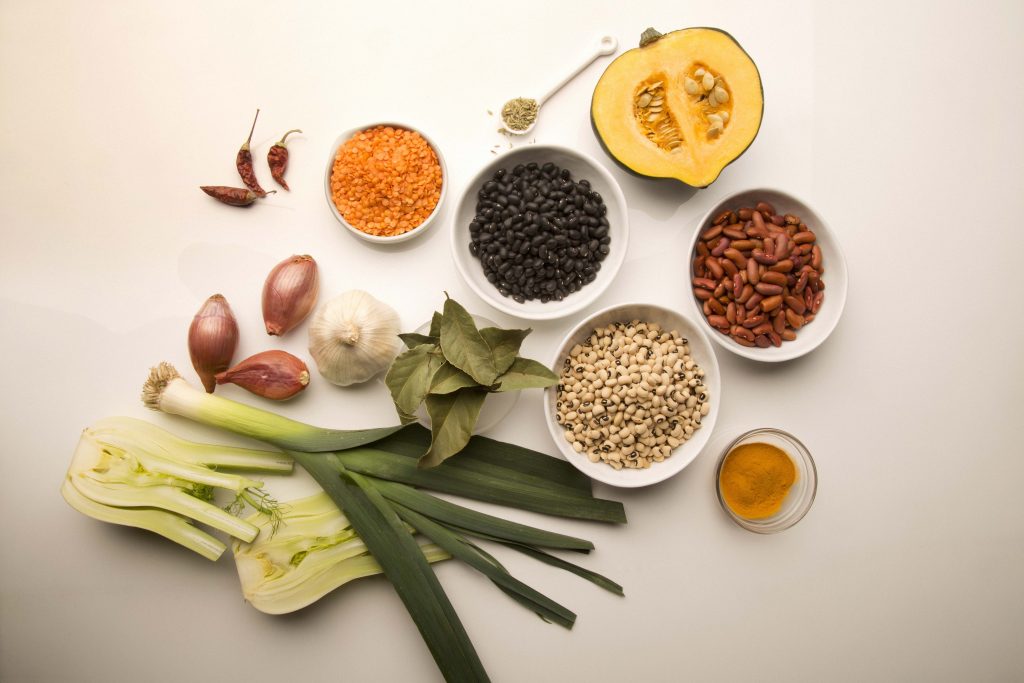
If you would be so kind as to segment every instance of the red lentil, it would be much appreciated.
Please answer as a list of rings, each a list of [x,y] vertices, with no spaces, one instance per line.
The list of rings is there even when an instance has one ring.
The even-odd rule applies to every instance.
[[[359,132],[339,147],[333,166],[330,184],[333,202],[346,221],[360,231],[377,236],[396,236],[418,227],[430,216],[439,201],[442,187],[442,171],[436,154],[428,142],[418,132],[387,126],[380,126]]]

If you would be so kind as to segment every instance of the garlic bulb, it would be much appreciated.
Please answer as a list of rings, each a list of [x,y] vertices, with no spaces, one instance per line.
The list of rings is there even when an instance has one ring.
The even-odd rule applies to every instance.
[[[379,301],[365,291],[351,290],[321,305],[309,326],[309,350],[321,375],[330,382],[342,386],[366,381],[387,368],[397,354],[400,328],[399,316],[391,307]]]

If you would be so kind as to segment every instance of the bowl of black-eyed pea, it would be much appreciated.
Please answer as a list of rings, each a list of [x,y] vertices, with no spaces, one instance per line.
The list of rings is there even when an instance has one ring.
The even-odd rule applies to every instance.
[[[661,482],[683,470],[705,448],[714,427],[721,399],[720,373],[712,343],[695,321],[662,306],[638,303],[617,305],[601,310],[575,326],[562,341],[550,366],[559,377],[559,384],[545,390],[544,406],[545,418],[554,442],[568,461],[592,479],[620,487],[641,487]]]

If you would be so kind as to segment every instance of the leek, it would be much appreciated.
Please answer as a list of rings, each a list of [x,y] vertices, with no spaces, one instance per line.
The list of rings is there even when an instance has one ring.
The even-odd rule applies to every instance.
[[[272,521],[258,512],[245,520],[261,530],[252,543],[233,541],[232,548],[244,598],[256,609],[269,614],[283,614],[298,610],[314,602],[333,590],[355,579],[381,573],[382,569],[344,515],[325,493],[321,492],[305,498],[282,505],[281,526],[275,534]],[[450,556],[435,545],[423,542],[419,545],[428,563],[445,559]]]
[[[294,464],[281,453],[196,443],[184,440],[146,422],[125,417],[103,419],[82,432],[61,490],[66,501],[79,512],[102,521],[145,529],[161,535],[212,560],[216,560],[226,548],[224,543],[194,526],[191,522],[200,522],[244,541],[252,541],[258,533],[258,527],[216,506],[211,501],[214,489],[224,489],[272,518],[276,512],[276,503],[262,491],[262,482],[241,475],[222,472],[214,467],[271,472],[290,472]]]
[[[440,499],[418,490],[424,488],[553,515],[606,522],[626,523],[622,503],[592,497],[589,480],[563,460],[481,437],[473,437],[458,457],[426,471],[415,466],[428,432],[417,425],[354,431],[322,429],[193,389],[168,363],[153,368],[143,390],[143,401],[149,407],[264,441],[282,448],[313,476],[344,516],[394,586],[447,681],[487,681],[487,675],[470,640],[414,535],[419,531],[446,552],[479,570],[512,598],[547,619],[571,628],[577,615],[511,576],[497,560],[467,539],[466,535],[496,541],[548,564],[570,571],[613,593],[622,594],[621,586],[602,576],[542,551],[540,547],[587,552],[594,546],[588,541],[502,520]],[[326,584],[327,579],[315,584],[311,591],[320,592]],[[275,572],[273,566],[263,564],[264,571]]]

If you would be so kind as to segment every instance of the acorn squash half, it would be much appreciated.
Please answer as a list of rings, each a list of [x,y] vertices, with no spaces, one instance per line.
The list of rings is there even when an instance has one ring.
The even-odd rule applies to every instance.
[[[641,46],[623,53],[610,64],[595,87],[591,107],[591,121],[596,134],[608,155],[628,170],[642,176],[673,178],[693,187],[705,187],[717,179],[722,170],[749,147],[759,130],[763,112],[763,90],[758,70],[752,59],[728,33],[714,28],[688,28],[663,35],[650,28],[641,37]]]

